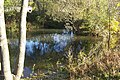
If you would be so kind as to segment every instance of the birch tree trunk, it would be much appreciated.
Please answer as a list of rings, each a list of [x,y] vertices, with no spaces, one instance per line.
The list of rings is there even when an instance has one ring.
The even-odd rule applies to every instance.
[[[20,78],[22,74],[24,66],[25,52],[26,38],[26,20],[27,14],[28,4],[28,0],[22,0],[21,14],[20,27],[20,37],[19,41],[20,39],[19,48],[19,58],[17,63],[17,67],[14,80],[20,80]]]
[[[3,61],[3,68],[4,76],[5,80],[13,80],[13,79],[10,68],[9,54],[9,53],[7,41],[6,34],[5,22],[4,17],[4,0],[0,0],[0,43],[2,55]]]

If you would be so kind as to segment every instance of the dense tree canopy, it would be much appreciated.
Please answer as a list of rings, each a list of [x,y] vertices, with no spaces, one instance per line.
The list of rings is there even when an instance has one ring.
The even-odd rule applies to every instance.
[[[56,25],[51,25],[56,22],[53,21],[57,21],[57,24],[60,22],[61,23],[66,24],[66,22],[73,22],[71,23],[75,25],[73,26],[77,28],[75,29],[79,29],[83,27],[89,29],[89,31],[95,32],[97,34],[104,30],[108,30],[108,26],[110,23],[111,27],[111,29],[114,33],[115,32],[119,31],[118,27],[119,23],[119,0],[83,0],[85,1],[81,0],[29,0],[29,7],[30,5],[33,9],[33,11],[34,12],[30,13],[30,17],[28,14],[28,21],[32,22],[30,23],[36,22],[40,25],[45,26],[45,24],[48,24],[54,27],[54,26],[59,27]],[[22,0],[5,0],[5,7],[18,7],[21,1]],[[16,13],[10,12],[12,16],[14,14]],[[62,24],[60,27],[63,26]],[[9,17],[10,15],[10,14],[8,15]],[[109,20],[110,17],[110,22]],[[47,26],[48,28],[48,25]]]

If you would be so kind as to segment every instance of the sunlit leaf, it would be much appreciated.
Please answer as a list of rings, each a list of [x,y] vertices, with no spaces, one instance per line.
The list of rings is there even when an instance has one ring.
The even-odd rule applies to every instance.
[[[111,21],[111,28],[112,30],[117,32],[119,29],[119,22],[114,19],[114,20]]]
[[[118,8],[120,5],[120,1],[117,5]]]

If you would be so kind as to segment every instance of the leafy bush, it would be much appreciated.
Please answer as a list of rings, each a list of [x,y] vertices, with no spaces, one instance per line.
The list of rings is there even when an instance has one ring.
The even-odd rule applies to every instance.
[[[103,51],[98,54],[93,50],[93,52],[87,55],[83,52],[81,52],[78,54],[78,58],[76,59],[77,58],[73,58],[73,56],[71,52],[68,53],[68,58],[67,56],[68,61],[68,65],[66,65],[66,68],[70,74],[70,76],[71,80],[78,80],[76,79],[80,80],[78,79],[82,80],[86,79],[88,80],[92,79],[99,80],[103,80],[112,79],[116,80],[120,78],[120,71],[119,73],[120,67],[120,52],[119,52]]]

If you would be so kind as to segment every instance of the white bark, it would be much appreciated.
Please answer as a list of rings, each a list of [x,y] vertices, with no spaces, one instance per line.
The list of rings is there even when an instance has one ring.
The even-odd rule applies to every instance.
[[[3,69],[5,80],[13,80],[10,68],[9,54],[9,53],[7,40],[6,35],[5,23],[4,16],[4,0],[0,0],[0,44],[2,53],[3,61]]]
[[[20,80],[20,78],[22,74],[24,66],[25,52],[26,38],[26,22],[27,12],[28,4],[28,0],[22,0],[21,14],[21,18],[20,27],[20,42],[19,46],[20,44],[19,48],[20,54],[19,52],[19,57],[17,67],[17,71],[15,76],[15,80]]]

